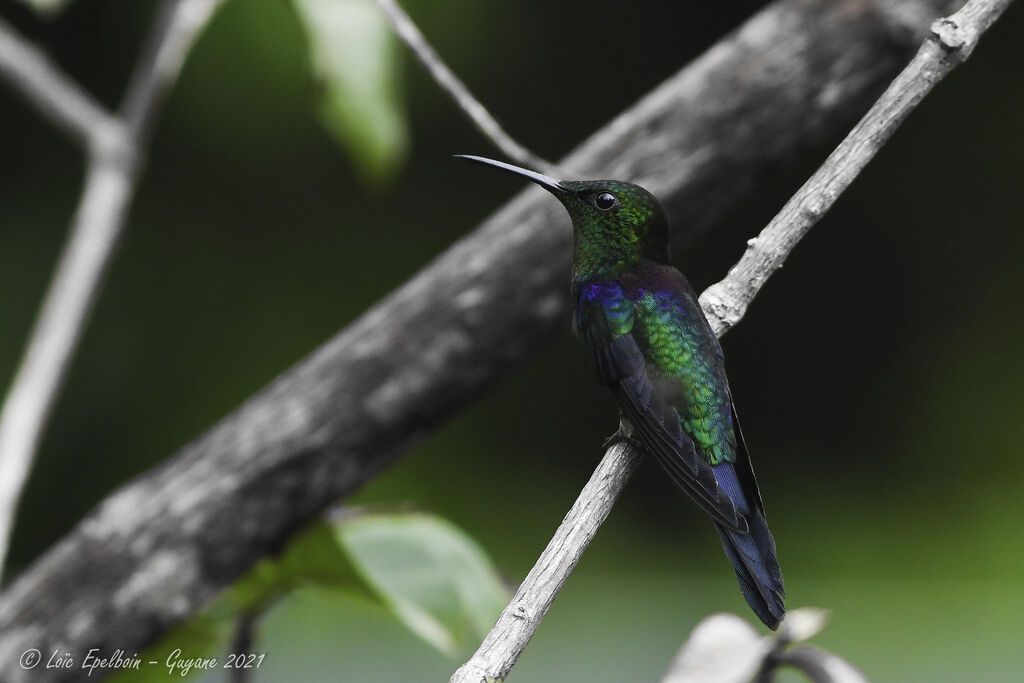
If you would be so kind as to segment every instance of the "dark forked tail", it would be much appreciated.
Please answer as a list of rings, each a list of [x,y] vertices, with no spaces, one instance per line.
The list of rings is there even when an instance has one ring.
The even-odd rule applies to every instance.
[[[785,615],[784,597],[785,592],[782,574],[777,557],[775,542],[768,528],[760,494],[734,406],[732,415],[737,437],[736,459],[734,463],[724,462],[714,466],[717,481],[728,494],[748,523],[749,533],[743,534],[716,524],[725,551],[736,573],[742,593],[748,604],[766,626],[775,630]]]
[[[726,553],[736,573],[742,594],[749,605],[766,626],[776,629],[785,613],[784,600],[785,593],[782,575],[776,556],[775,544],[762,513],[758,511],[748,518],[749,534],[738,533],[716,524]]]

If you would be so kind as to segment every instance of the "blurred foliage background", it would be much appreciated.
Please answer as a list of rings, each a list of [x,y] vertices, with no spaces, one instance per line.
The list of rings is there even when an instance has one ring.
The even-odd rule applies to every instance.
[[[1024,550],[1017,502],[1024,496],[1023,268],[1024,72],[1018,67],[1024,12],[1018,3],[984,39],[974,56],[931,95],[759,296],[744,322],[724,339],[730,374],[787,578],[788,604],[831,607],[834,622],[816,642],[846,657],[876,681],[1019,680],[1024,658],[1019,616],[1024,609]],[[14,539],[11,576],[32,561],[112,488],[164,459],[416,271],[520,188],[519,183],[451,161],[451,153],[493,153],[403,49],[393,52],[401,77],[385,95],[408,115],[409,130],[373,131],[408,149],[406,164],[358,174],[380,160],[335,145],[317,102],[331,95],[309,69],[305,27],[293,4],[269,0],[231,1],[219,13],[196,47],[167,105],[120,252],[55,414],[24,500]],[[684,5],[646,0],[548,3],[407,0],[403,3],[438,50],[514,135],[542,155],[555,159],[765,4],[753,1]],[[418,446],[354,498],[357,503],[409,502],[447,517],[474,536],[511,580],[524,576],[589,474],[616,422],[613,402],[594,382],[567,331],[517,374]],[[751,619],[712,529],[656,469],[645,464],[547,617],[514,673],[518,680],[653,680],[699,618],[727,609]],[[8,385],[55,262],[82,181],[80,153],[4,87],[0,94],[0,381]],[[457,664],[416,639],[378,605],[306,591],[276,606],[261,626],[257,648],[269,653],[258,680],[443,680]],[[43,22],[21,3],[1,0],[0,14],[49,51],[67,71],[111,106],[117,103],[155,3],[89,0]],[[742,249],[830,150],[812,151],[703,236],[680,245],[676,261],[700,290],[721,277]]]

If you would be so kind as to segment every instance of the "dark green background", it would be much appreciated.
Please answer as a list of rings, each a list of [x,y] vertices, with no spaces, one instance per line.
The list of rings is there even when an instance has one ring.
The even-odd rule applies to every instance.
[[[1024,490],[1024,362],[1022,171],[1024,167],[1024,72],[1019,67],[1024,11],[1016,5],[986,37],[973,57],[934,92],[767,286],[742,324],[724,340],[730,373],[786,575],[790,606],[831,607],[835,621],[816,642],[843,654],[878,681],[1018,680],[1024,657],[1019,615],[1024,608],[1020,503]],[[12,550],[12,574],[36,557],[113,487],[161,461],[416,271],[520,188],[518,182],[450,161],[452,152],[495,154],[410,59],[405,84],[414,135],[409,164],[392,187],[368,193],[316,119],[303,35],[289,4],[267,0],[228,2],[197,45],[166,108],[121,249],[48,431],[23,502]],[[439,51],[517,137],[543,155],[556,158],[758,9],[758,1],[678,6],[672,2],[406,2]],[[473,534],[511,578],[524,575],[593,468],[616,413],[566,332],[521,371],[429,438],[357,496],[358,502],[409,501],[447,516]],[[652,680],[697,620],[726,609],[750,618],[713,530],[654,467],[647,464],[634,481],[552,609],[515,673],[519,680]],[[0,96],[0,384],[11,378],[66,230],[82,179],[80,153],[4,87]],[[413,638],[378,608],[306,594],[289,601],[267,618],[259,645],[270,652],[265,677],[374,681],[443,679],[456,665]],[[154,3],[79,1],[55,22],[40,23],[22,6],[5,0],[0,14],[45,46],[66,69],[110,105],[118,101]],[[698,289],[716,281],[829,150],[819,147],[676,256]]]

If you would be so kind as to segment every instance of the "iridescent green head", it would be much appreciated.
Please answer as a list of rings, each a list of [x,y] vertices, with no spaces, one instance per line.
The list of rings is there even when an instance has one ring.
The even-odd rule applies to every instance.
[[[579,280],[614,273],[643,258],[664,264],[669,262],[669,234],[666,214],[657,199],[645,189],[634,184],[611,180],[577,181],[561,181],[520,167],[481,157],[466,155],[457,155],[461,158],[509,172],[528,179],[549,191],[565,206],[572,220],[574,235],[574,277]]]

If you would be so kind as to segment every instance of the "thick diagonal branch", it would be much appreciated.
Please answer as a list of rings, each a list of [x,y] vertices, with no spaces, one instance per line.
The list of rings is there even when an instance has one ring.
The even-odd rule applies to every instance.
[[[110,496],[32,566],[0,598],[0,679],[26,680],[16,661],[23,649],[138,649],[190,614],[263,555],[281,546],[295,529],[339,497],[351,492],[395,459],[429,430],[520,364],[557,331],[567,329],[567,275],[570,241],[566,219],[540,190],[524,192],[379,304],[171,459]],[[913,53],[933,17],[949,8],[944,0],[894,0],[856,5],[782,0],[763,11],[591,137],[566,160],[568,166],[641,182],[665,199],[679,226],[699,230],[752,192],[759,180],[807,146],[848,127]],[[38,671],[33,681],[61,680],[66,671]]]

